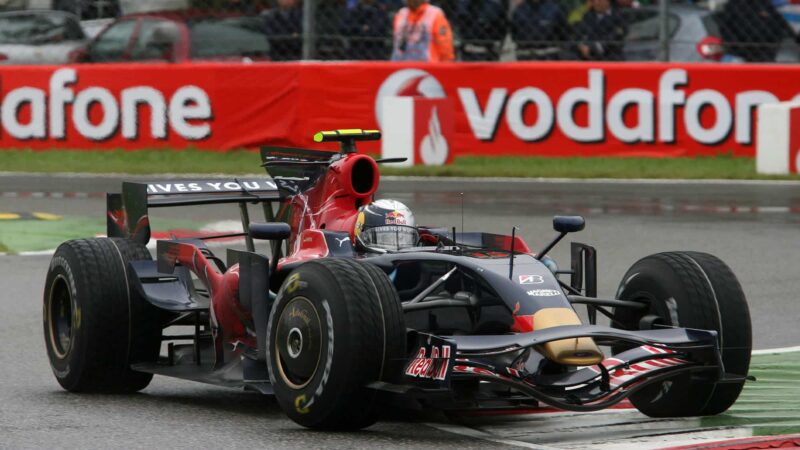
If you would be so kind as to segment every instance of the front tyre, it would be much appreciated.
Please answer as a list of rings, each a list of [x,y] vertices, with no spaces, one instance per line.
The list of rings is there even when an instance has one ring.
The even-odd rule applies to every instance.
[[[140,361],[156,361],[160,346],[160,329],[157,311],[129,287],[128,262],[138,260],[152,259],[149,251],[142,245],[129,240],[100,238],[68,241],[59,246],[51,261],[45,284],[43,312],[44,337],[51,367],[58,382],[64,389],[73,392],[135,392],[147,386],[152,378],[151,374],[136,372],[130,369],[130,363]]]
[[[619,286],[618,299],[646,302],[650,307],[645,311],[615,308],[613,324],[629,329],[656,328],[660,325],[717,331],[722,359],[726,373],[744,376],[748,373],[752,344],[750,315],[744,294],[736,277],[724,262],[712,255],[696,252],[670,252],[652,255],[641,259],[628,270]],[[730,383],[711,383],[696,379],[689,373],[683,373],[665,381],[647,386],[631,396],[631,401],[638,410],[651,417],[672,417],[714,415],[725,411],[737,400],[745,381]]]
[[[268,330],[267,360],[272,384],[279,404],[291,419],[301,425],[312,428],[338,430],[360,429],[373,424],[377,419],[381,404],[378,392],[365,386],[374,381],[389,381],[399,374],[405,351],[405,330],[400,303],[388,277],[378,269],[349,259],[323,259],[305,263],[292,272],[283,284],[271,312]]]

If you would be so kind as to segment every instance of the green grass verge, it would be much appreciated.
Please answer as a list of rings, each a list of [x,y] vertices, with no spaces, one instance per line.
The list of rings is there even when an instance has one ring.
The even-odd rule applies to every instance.
[[[800,176],[765,176],[756,173],[754,159],[726,156],[683,158],[557,158],[535,157],[459,157],[449,166],[419,166],[405,169],[385,165],[381,172],[388,175],[404,175],[480,177],[621,178],[646,178],[731,179],[789,179],[800,180]],[[0,170],[22,172],[72,172],[150,174],[167,173],[220,173],[233,174],[260,173],[258,152],[242,150],[227,152],[215,152],[194,150],[82,151],[54,151],[4,150],[0,153]]]
[[[106,232],[106,222],[104,217],[96,217],[66,216],[59,220],[53,221],[21,220],[8,220],[0,221],[0,253],[14,254],[24,252],[41,251],[55,249],[63,242],[70,239],[89,238]],[[159,219],[155,224],[155,231],[162,230],[180,229],[195,230],[200,228],[203,224],[191,220],[169,219]]]
[[[194,150],[148,150],[126,151],[122,150],[100,151],[53,150],[49,151],[14,150],[1,150],[0,155],[0,170],[16,172],[66,172],[143,174],[162,173],[229,173],[234,174],[261,172],[258,152],[239,150],[226,153]]]
[[[753,356],[750,368],[750,375],[755,376],[757,381],[748,381],[737,402],[726,412],[717,416],[705,417],[701,419],[701,427],[751,427],[755,436],[791,434],[800,432],[800,385],[797,381],[800,377],[800,351],[782,354]]]

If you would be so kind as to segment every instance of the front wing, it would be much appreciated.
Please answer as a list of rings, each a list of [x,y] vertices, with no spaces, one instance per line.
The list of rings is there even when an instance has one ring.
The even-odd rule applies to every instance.
[[[685,372],[704,377],[710,382],[740,381],[744,375],[726,375],[721,361],[716,332],[681,328],[643,331],[628,331],[599,326],[565,326],[513,335],[479,336],[436,336],[423,333],[416,333],[416,344],[404,370],[405,385],[390,387],[383,383],[373,387],[405,393],[413,391],[418,399],[428,395],[443,399],[443,393],[452,392],[452,383],[462,380],[475,379],[508,387],[529,398],[560,409],[575,411],[594,411],[610,407],[645,386]],[[596,366],[573,367],[563,373],[546,375],[530,373],[521,367],[508,367],[509,357],[547,342],[578,337],[592,337],[601,345],[632,343],[633,348],[606,359]]]

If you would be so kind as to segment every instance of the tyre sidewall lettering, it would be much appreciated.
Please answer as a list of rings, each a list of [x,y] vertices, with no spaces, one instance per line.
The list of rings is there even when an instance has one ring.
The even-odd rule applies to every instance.
[[[352,430],[369,426],[378,419],[382,397],[369,384],[387,377],[381,375],[385,368],[400,375],[401,364],[395,364],[405,357],[405,328],[399,300],[390,279],[379,269],[351,259],[326,259],[305,262],[287,277],[272,310],[268,330],[268,365],[276,399],[287,416],[299,424],[310,428],[336,430]],[[287,324],[292,318],[288,311],[297,300],[308,301],[319,319],[320,328],[318,341],[321,347],[316,372],[302,379],[303,385],[294,381],[296,373],[282,371],[284,358],[292,357],[290,351],[284,352],[294,342]]]
[[[724,263],[712,255],[694,252],[669,252],[649,256],[635,263],[625,275],[618,291],[618,298],[625,300],[642,300],[654,302],[657,306],[644,313],[618,308],[614,313],[615,320],[624,327],[639,329],[639,317],[646,314],[657,314],[667,325],[716,331],[733,337],[735,343],[744,349],[742,357],[727,351],[728,342],[720,342],[720,351],[727,370],[729,361],[738,368],[737,374],[745,374],[749,365],[749,353],[752,345],[749,338],[750,322],[745,298],[736,277]],[[654,417],[668,417],[717,414],[727,409],[736,399],[743,383],[738,385],[695,380],[688,373],[676,375],[662,382],[648,385],[632,395],[631,402],[641,411]],[[728,315],[723,314],[723,307],[727,308]]]
[[[50,363],[55,376],[60,379],[68,378],[75,368],[71,367],[76,358],[72,357],[75,352],[79,352],[82,338],[80,333],[83,320],[74,273],[66,257],[57,253],[51,261],[45,296],[43,316],[45,323],[45,340]],[[72,342],[67,352],[63,357],[59,357],[52,347],[52,339],[56,338],[52,334],[49,313],[50,305],[54,284],[59,278],[63,278],[67,282],[72,304],[72,319],[73,329],[71,337]]]
[[[138,391],[146,387],[153,375],[130,369],[131,362],[156,361],[160,347],[160,317],[154,309],[137,319],[132,318],[133,311],[143,311],[146,306],[143,298],[131,296],[126,265],[128,261],[152,259],[149,251],[142,245],[128,240],[113,238],[94,238],[68,241],[59,246],[51,260],[47,273],[43,303],[43,322],[48,358],[56,379],[64,389],[74,392],[108,392],[125,393]],[[55,287],[69,293],[72,308],[70,341],[68,349],[62,355],[51,338],[52,319],[48,310]],[[134,335],[132,329],[136,329],[137,343],[142,357],[132,361],[131,343]]]
[[[335,312],[344,308],[332,308],[330,302],[335,300],[314,286],[329,286],[332,280],[326,280],[316,274],[305,273],[302,267],[287,278],[279,292],[271,313],[267,332],[269,339],[266,352],[269,369],[269,377],[274,389],[282,394],[277,396],[287,414],[295,417],[302,416],[310,418],[327,414],[319,405],[321,399],[330,395],[337,395],[339,380],[330,377],[335,365],[348,364],[346,354],[336,354],[337,338],[334,324],[347,326],[347,319],[343,311]],[[293,389],[285,385],[280,374],[275,373],[276,367],[274,350],[276,344],[273,330],[277,327],[277,321],[286,306],[296,297],[303,297],[309,300],[315,308],[321,320],[322,329],[321,358],[319,368],[308,385],[300,389]],[[291,399],[290,403],[283,399]]]
[[[662,318],[668,321],[667,325],[674,326],[693,326],[685,315],[682,319],[679,305],[686,303],[687,294],[679,279],[673,276],[669,271],[659,267],[661,262],[649,261],[639,261],[631,270],[637,272],[630,276],[626,274],[624,286],[620,288],[619,299],[634,300],[648,298],[648,300],[656,302],[654,308]],[[678,391],[688,391],[690,384],[690,374],[680,374],[670,380],[645,387],[637,397],[643,399],[646,395],[651,397],[650,403],[654,404],[666,397],[674,388]],[[670,298],[676,305],[675,312],[671,312],[665,301]],[[680,323],[672,323],[674,314],[678,316]],[[669,290],[665,286],[670,286]]]
[[[310,388],[316,387],[310,395],[305,393],[297,395],[295,398],[294,407],[298,414],[307,414],[311,412],[311,408],[314,404],[316,399],[322,397],[329,380],[335,351],[335,341],[333,319],[327,299],[321,301],[325,316],[326,340],[322,341],[325,349],[324,360],[321,376],[316,382],[319,372],[314,376],[315,380],[306,388],[300,391],[304,391]]]

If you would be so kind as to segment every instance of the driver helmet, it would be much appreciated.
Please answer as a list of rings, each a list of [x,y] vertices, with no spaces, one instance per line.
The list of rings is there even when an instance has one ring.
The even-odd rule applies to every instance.
[[[416,246],[419,240],[419,234],[417,230],[414,215],[408,207],[399,201],[387,199],[381,199],[360,207],[357,218],[354,233],[357,242],[368,250],[381,253],[389,251],[398,251],[402,249]]]

